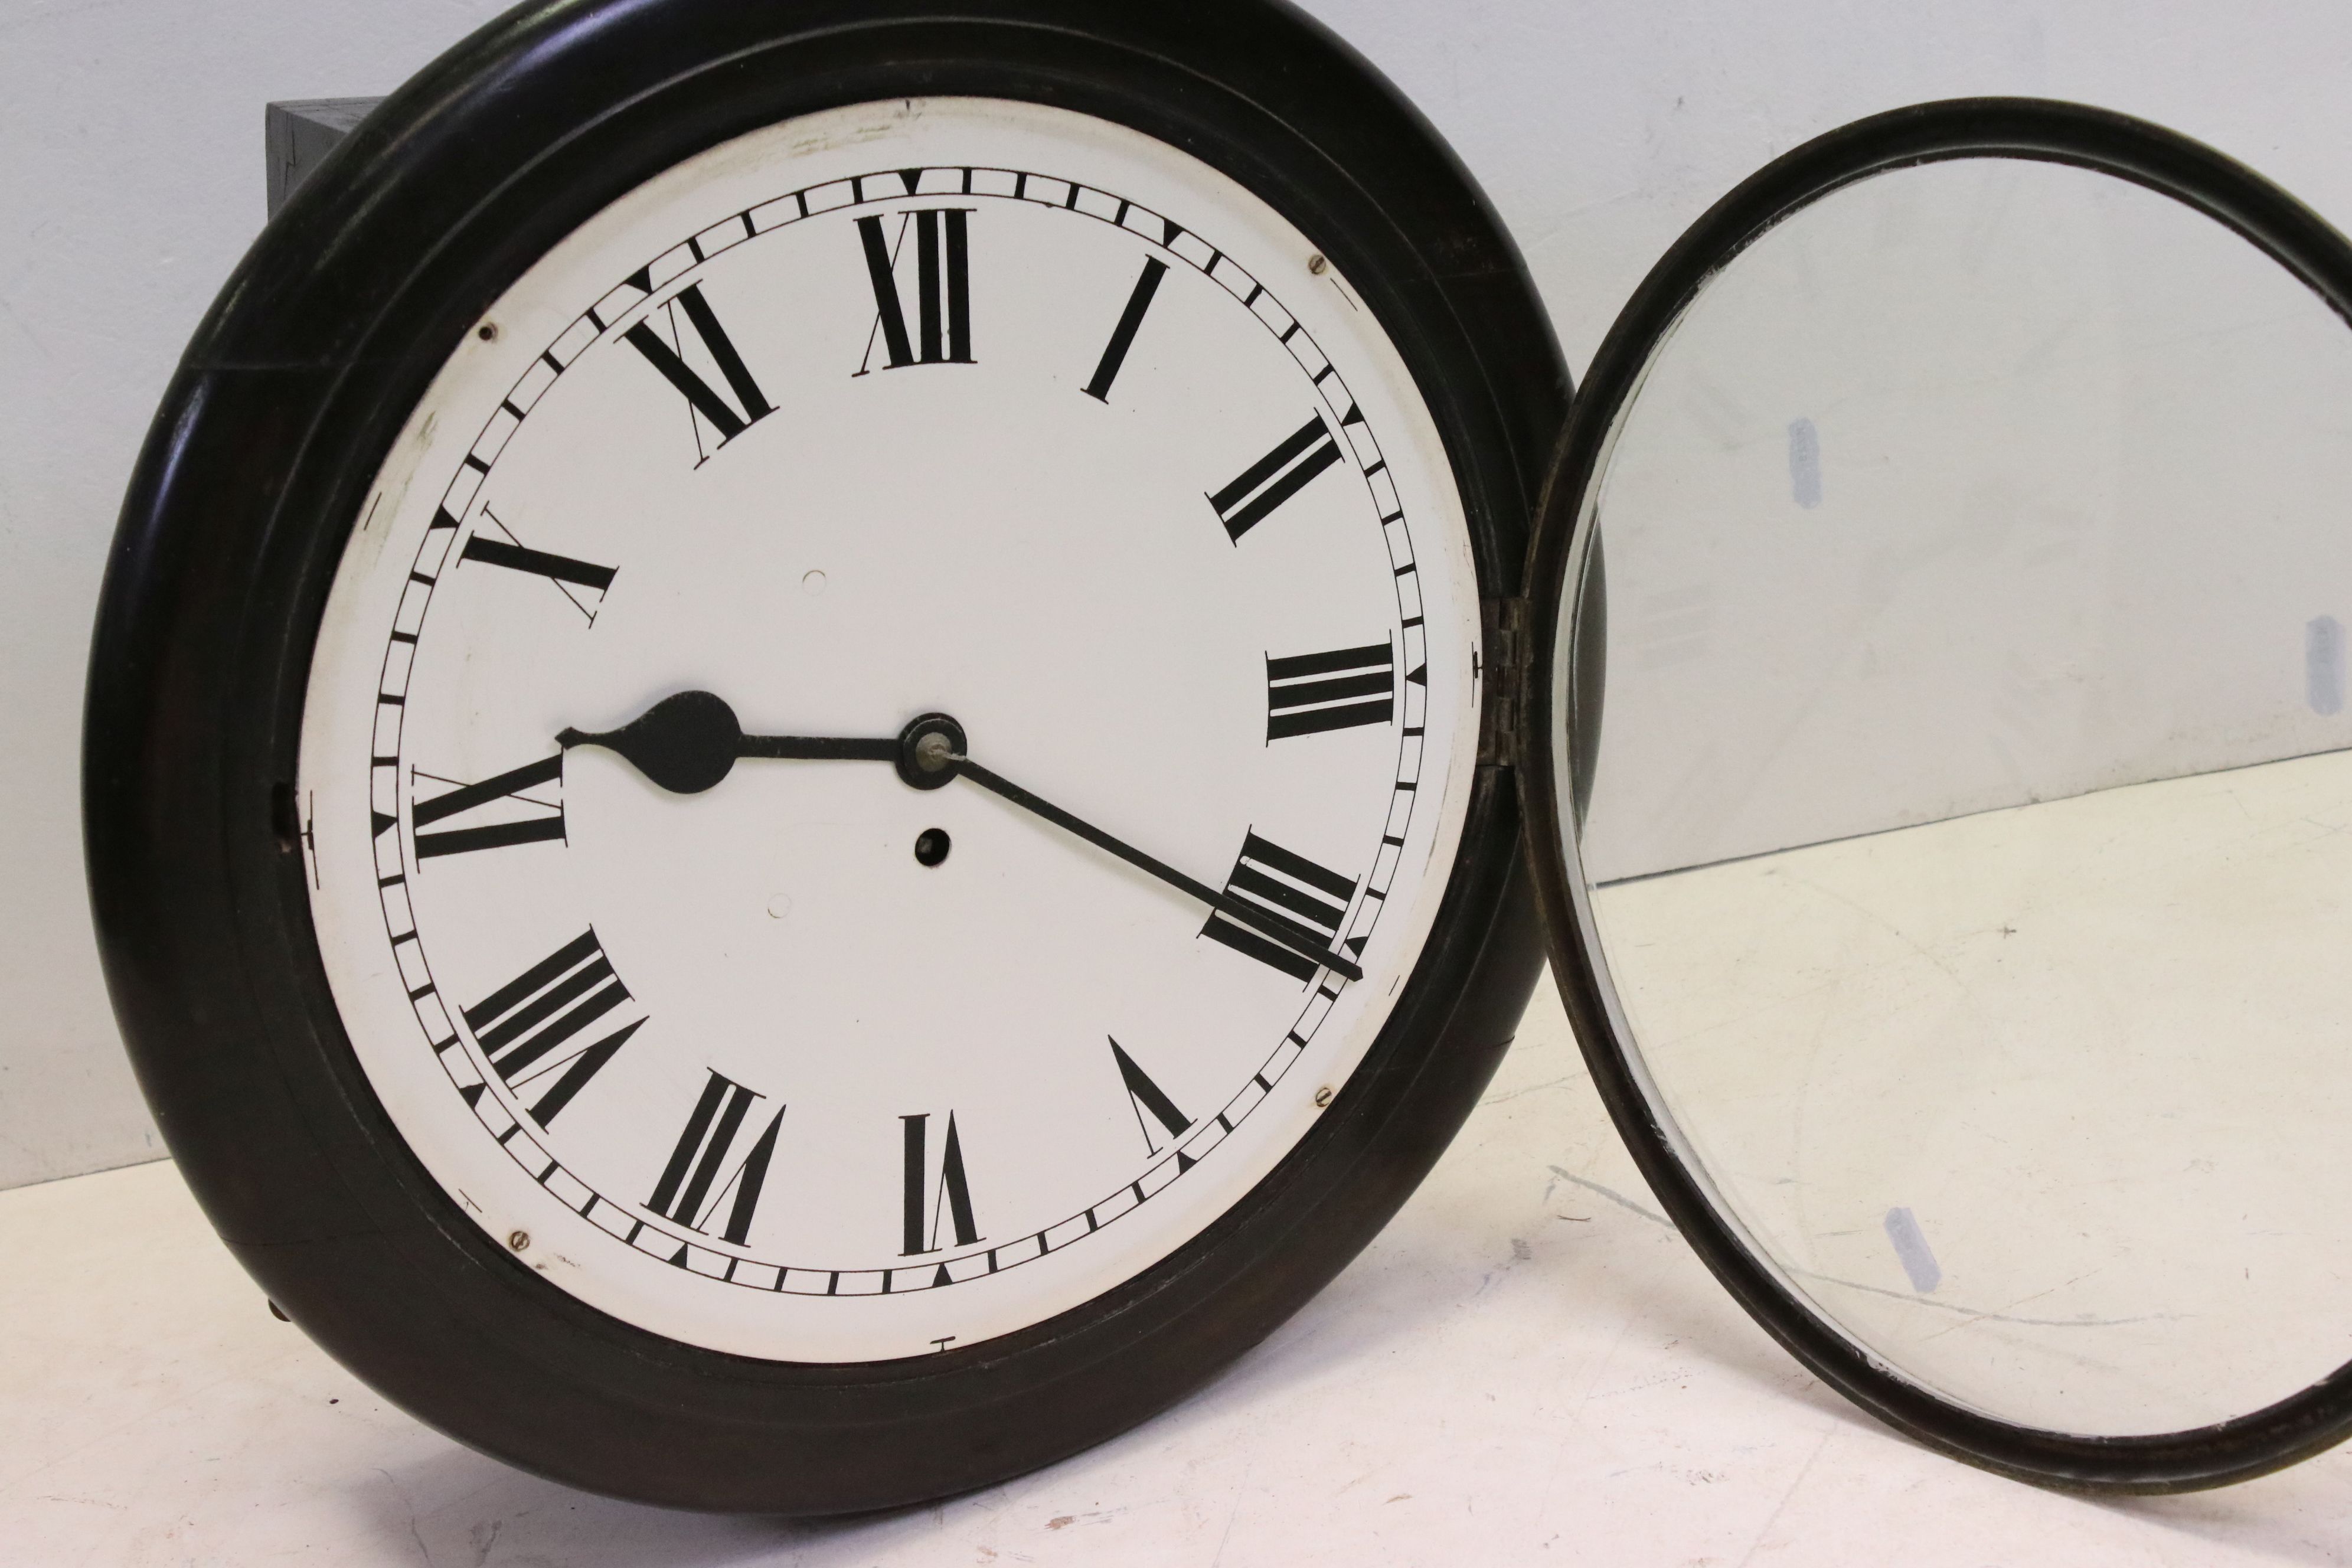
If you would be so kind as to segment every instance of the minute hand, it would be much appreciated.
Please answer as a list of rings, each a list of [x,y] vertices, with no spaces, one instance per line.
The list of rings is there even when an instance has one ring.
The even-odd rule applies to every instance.
[[[1005,779],[967,756],[954,757],[960,775],[1184,892],[1227,917],[1247,926],[1349,980],[1361,981],[1362,970],[1339,953],[1325,949],[1312,934],[1291,922],[1196,880]]]

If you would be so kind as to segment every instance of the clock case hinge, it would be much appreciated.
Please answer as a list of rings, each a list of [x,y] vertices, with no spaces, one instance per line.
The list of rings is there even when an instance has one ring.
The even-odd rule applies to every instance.
[[[1524,597],[1481,600],[1481,708],[1477,759],[1478,766],[1513,767],[1517,763],[1523,696],[1528,658],[1528,602]]]

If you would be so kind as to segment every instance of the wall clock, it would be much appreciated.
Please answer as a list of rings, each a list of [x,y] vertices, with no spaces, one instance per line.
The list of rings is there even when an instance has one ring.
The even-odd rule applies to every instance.
[[[2050,194],[1943,190],[1923,169],[2053,170],[2151,202],[2284,282],[2247,321],[2352,299],[2343,243],[2260,179],[2171,134],[2090,110],[1995,101],[1898,112],[1801,149],[1735,193],[1669,255],[1619,321],[1578,405],[1512,242],[1433,132],[1361,60],[1286,6],[1238,0],[1164,12],[1023,0],[947,12],[920,3],[528,6],[472,37],[384,103],[269,226],[192,344],[133,482],[97,631],[86,758],[91,879],[115,1005],[166,1137],[226,1241],[293,1320],[388,1396],[471,1445],[572,1484],[679,1506],[812,1513],[886,1507],[988,1484],[1123,1430],[1213,1375],[1340,1269],[1407,1196],[1468,1112],[1550,953],[1620,1126],[1709,1265],[1796,1354],[1906,1430],[1978,1462],[2063,1485],[2173,1488],[2235,1478],[2334,1441],[2347,1419],[2324,1332],[2176,1399],[2132,1397],[2195,1337],[2144,1331],[2072,1396],[2024,1347],[1948,1343],[1820,1284],[1821,1216],[1773,1207],[1791,1184],[1840,1215],[1885,1195],[1867,1150],[1781,1170],[1748,1135],[1802,1112],[1770,1087],[1774,1041],[1690,1053],[1706,960],[1795,921],[1711,869],[1990,809],[1790,828],[1753,809],[1753,844],[1664,847],[1657,740],[1706,722],[1642,636],[1696,523],[1747,506],[1737,453],[1779,460],[1791,363],[1884,409],[1887,366],[1920,345],[1873,329],[1840,356],[1788,354],[1771,303],[1825,264],[1779,254],[1853,193],[1927,184],[1855,226],[1865,258],[1951,258],[1938,223],[1990,234]],[[1908,1302],[1948,1309],[1916,1264],[1939,1236],[1958,1286],[1974,1261],[1909,1207],[1883,1229]],[[1796,503],[1850,446],[1832,395],[1785,432]],[[1838,977],[1851,947],[1727,972]],[[2242,1321],[2207,1296],[2130,1321]],[[1906,426],[1967,446],[1942,404]],[[1604,533],[1620,584],[1612,635],[1598,562]],[[1715,975],[1727,1018],[1758,998]],[[1971,1329],[2033,1317],[1955,1308]]]

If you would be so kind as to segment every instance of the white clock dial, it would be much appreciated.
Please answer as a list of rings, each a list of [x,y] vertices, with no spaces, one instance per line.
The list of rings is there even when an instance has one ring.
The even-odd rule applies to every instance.
[[[865,105],[782,124],[698,155],[615,202],[522,275],[435,379],[373,486],[336,579],[308,689],[299,786],[315,847],[313,912],[334,995],[370,1083],[433,1179],[524,1262],[592,1306],[672,1339],[768,1359],[839,1363],[924,1354],[1035,1325],[1143,1272],[1232,1208],[1305,1136],[1376,1038],[1426,942],[1458,845],[1475,753],[1478,601],[1461,505],[1435,427],[1393,345],[1314,242],[1233,181],[1164,144],[1091,118],[994,100]],[[711,789],[676,794],[609,747],[558,744],[565,730],[611,732],[680,690],[715,693],[750,733],[889,742],[925,713],[951,715],[975,763],[1262,917],[1238,921],[973,781],[914,789],[888,761],[745,756]]]

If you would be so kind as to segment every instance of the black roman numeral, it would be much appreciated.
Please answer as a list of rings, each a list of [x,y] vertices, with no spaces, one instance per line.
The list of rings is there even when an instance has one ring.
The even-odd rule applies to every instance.
[[[529,1111],[544,1127],[594,1078],[645,1021],[640,1017],[593,1044],[564,1055],[562,1047],[630,997],[616,976],[592,929],[463,1013],[487,1058],[510,1086],[519,1088],[562,1071]]]
[[[1115,1061],[1149,1150],[1155,1155],[1160,1150],[1144,1120],[1147,1112],[1163,1127],[1171,1139],[1181,1136],[1192,1122],[1132,1058],[1114,1037],[1109,1042]]]
[[[1394,664],[1391,645],[1382,644],[1266,660],[1268,689],[1267,741],[1353,727],[1392,722],[1394,705]]]
[[[1328,950],[1339,931],[1356,888],[1356,882],[1250,832],[1224,891],[1255,906],[1318,950]],[[1316,962],[1218,912],[1212,916],[1200,933],[1304,982],[1311,979],[1321,966]]]
[[[981,1239],[976,1225],[956,1121],[951,1111],[948,1117],[937,1182],[932,1184],[927,1146],[929,1114],[902,1116],[904,1165],[903,1256],[917,1256],[939,1250],[939,1230],[943,1220],[951,1223],[955,1246],[970,1247]]]
[[[1124,363],[1145,315],[1168,268],[1164,262],[1149,258],[1088,384],[1083,389],[1087,395],[1107,403],[1108,391]]]
[[[890,368],[946,363],[972,363],[970,316],[968,218],[971,209],[950,208],[899,214],[896,244],[885,238],[882,216],[869,215],[856,220],[878,313],[857,376],[873,370],[874,348],[878,338]],[[897,252],[903,247],[911,222],[916,253],[915,331],[912,336],[896,274]]]
[[[741,1159],[729,1169],[730,1152],[754,1102],[764,1098],[713,1070],[647,1205],[667,1218],[704,1233],[720,1205],[733,1193],[722,1237],[731,1244],[745,1245],[778,1139],[785,1108],[781,1106]]]
[[[562,756],[561,752],[477,784],[460,784],[413,805],[415,857],[419,862],[437,857],[541,841],[563,840],[566,835],[562,804],[530,798],[525,792],[549,784],[562,784]],[[426,826],[510,799],[530,809],[530,815],[499,822],[425,832]]]
[[[1226,487],[1207,498],[1234,542],[1325,470],[1340,460],[1340,449],[1318,414]]]
[[[671,329],[669,342],[646,319],[630,327],[622,336],[718,431],[722,447],[773,410],[696,283],[680,291],[663,307]],[[681,310],[693,337],[735,395],[733,405],[684,356],[685,335],[677,328]]]
[[[482,517],[507,537],[503,541],[484,536],[478,527],[460,552],[460,563],[474,562],[545,578],[593,623],[597,612],[574,589],[594,594],[600,602],[616,575],[616,569],[527,547],[485,506]],[[443,512],[435,526],[455,526],[455,521]]]

